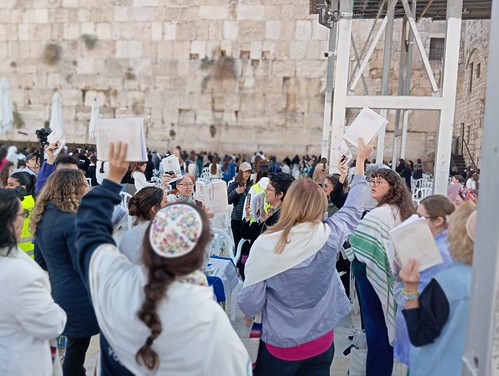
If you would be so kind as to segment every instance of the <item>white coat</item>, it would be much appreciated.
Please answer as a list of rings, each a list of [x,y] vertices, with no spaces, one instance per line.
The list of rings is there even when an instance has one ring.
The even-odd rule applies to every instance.
[[[21,250],[15,249],[7,256],[0,256],[0,300],[1,304],[0,313],[0,376],[47,376],[52,375],[52,364],[49,341],[62,333],[66,323],[66,315],[62,308],[53,301],[50,292],[50,284],[47,274],[28,256]],[[5,255],[6,251],[2,249],[0,254]]]
[[[147,281],[147,271],[145,267],[131,264],[118,250],[113,244],[103,244],[93,254],[90,262],[89,279],[92,300],[101,331],[109,343],[120,362],[135,375],[147,375],[202,376],[206,375],[229,376],[244,376],[251,375],[251,364],[249,356],[243,344],[233,329],[227,316],[220,306],[213,300],[213,291],[211,287],[177,282],[173,282],[168,288],[166,298],[158,304],[157,313],[161,321],[163,330],[152,346],[159,356],[160,362],[159,368],[156,372],[150,371],[136,362],[135,356],[150,334],[150,329],[136,316],[144,300],[143,288]]]

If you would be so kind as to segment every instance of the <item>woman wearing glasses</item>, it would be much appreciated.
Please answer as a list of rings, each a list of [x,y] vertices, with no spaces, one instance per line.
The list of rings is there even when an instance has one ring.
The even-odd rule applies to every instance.
[[[0,374],[10,376],[27,376],[34,375],[49,376],[53,374],[49,340],[56,338],[63,331],[66,321],[66,315],[62,308],[56,304],[50,294],[50,286],[48,278],[41,268],[18,247],[25,218],[25,212],[17,193],[12,190],[0,189],[0,283],[2,287],[0,291],[0,300],[2,304],[0,319],[0,336],[2,344],[0,348]]]
[[[167,203],[186,201],[186,202],[195,203],[193,196],[195,181],[195,176],[187,174],[180,179],[176,182],[175,187],[169,193],[167,197]]]
[[[33,259],[34,252],[33,237],[29,229],[31,212],[35,205],[35,187],[36,177],[24,171],[20,171],[12,174],[7,181],[7,188],[16,190],[22,199],[21,198],[21,203],[24,209],[27,213],[24,223],[20,240],[19,241],[18,246],[28,254]]]
[[[447,218],[454,212],[455,208],[454,204],[446,197],[442,195],[432,195],[423,199],[418,206],[416,212],[419,217],[426,219],[431,232],[434,238],[443,260],[441,264],[436,265],[420,272],[420,277],[418,285],[418,291],[422,291],[430,281],[436,273],[448,266],[452,261],[449,251],[448,236],[448,225]],[[399,282],[395,284],[394,293],[397,304],[396,322],[395,326],[396,332],[395,336],[394,353],[396,359],[401,362],[409,366],[409,358],[410,342],[406,323],[402,311],[405,305],[405,300],[403,294],[403,283]]]
[[[89,345],[91,336],[100,333],[96,317],[87,292],[79,274],[76,269],[76,254],[75,241],[76,235],[75,214],[82,198],[89,190],[83,173],[79,170],[61,169],[51,174],[39,195],[31,217],[31,230],[35,237],[35,259],[43,269],[48,271],[54,300],[65,310],[68,320],[62,335],[67,336],[67,348],[63,365],[63,375],[85,376],[84,360],[87,349]]]
[[[366,376],[391,376],[393,367],[393,343],[395,335],[395,318],[396,306],[393,291],[393,277],[386,254],[386,248],[392,246],[388,232],[404,220],[414,214],[414,207],[410,193],[404,181],[396,172],[390,169],[379,169],[372,172],[370,181],[371,195],[377,202],[377,206],[365,216],[350,238],[351,249],[356,257],[352,263],[352,268],[356,281],[363,323],[365,327],[368,349],[366,372]]]

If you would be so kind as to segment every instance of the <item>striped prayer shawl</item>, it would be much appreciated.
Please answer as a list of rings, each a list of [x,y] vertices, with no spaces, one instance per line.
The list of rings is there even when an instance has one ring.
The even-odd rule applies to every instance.
[[[386,204],[374,209],[366,215],[350,238],[351,249],[359,261],[366,264],[366,271],[367,277],[376,292],[381,303],[388,332],[389,342],[393,344],[395,333],[395,321],[396,305],[393,293],[393,286],[394,280],[386,254],[387,247],[393,247],[388,232],[401,222],[399,211],[396,207]]]

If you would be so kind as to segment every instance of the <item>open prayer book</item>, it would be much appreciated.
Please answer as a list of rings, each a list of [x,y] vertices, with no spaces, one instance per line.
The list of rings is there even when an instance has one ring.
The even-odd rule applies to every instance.
[[[406,265],[410,257],[420,260],[420,272],[443,262],[442,258],[429,227],[425,218],[420,218],[415,214],[391,230],[389,234],[394,246],[394,253],[388,246],[387,255],[392,271],[396,271],[395,259],[402,267]]]
[[[98,119],[95,132],[96,140],[96,145],[99,155],[99,160],[108,161],[109,147],[109,143],[112,142],[116,145],[120,141],[128,144],[126,159],[124,160],[131,162],[148,161],[147,154],[144,130],[143,118],[114,118],[112,119]]]
[[[368,107],[364,107],[348,128],[343,137],[347,141],[356,147],[357,147],[359,138],[363,138],[365,144],[367,145],[388,122],[389,121]]]
[[[197,201],[203,202],[205,206],[209,211],[211,213],[215,215],[223,214],[223,215],[227,213],[228,200],[226,183],[222,180],[218,180],[208,183],[204,183],[198,180],[195,184],[196,188],[195,197]]]
[[[162,159],[161,163],[165,174],[173,175],[175,177],[169,182],[171,183],[176,181],[182,178],[182,173],[181,171],[179,159],[174,155],[172,154]]]
[[[345,141],[343,139],[340,144],[336,147],[333,147],[333,155],[335,156],[336,160],[340,160],[344,159],[347,166],[352,159],[353,159],[353,156]]]

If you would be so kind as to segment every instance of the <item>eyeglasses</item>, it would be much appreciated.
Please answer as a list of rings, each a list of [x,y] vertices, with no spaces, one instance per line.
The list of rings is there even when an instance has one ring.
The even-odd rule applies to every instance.
[[[426,216],[419,214],[418,215],[419,218],[431,219],[435,219],[434,217],[430,216]]]
[[[195,185],[192,183],[180,183],[176,185],[180,186],[184,186],[191,187]]]
[[[379,179],[376,180],[372,179],[374,180],[369,180],[370,185],[374,186],[375,187],[379,186],[381,183],[385,183],[387,181]]]
[[[270,192],[274,192],[277,190],[273,189],[272,189],[268,187],[267,186],[266,191]]]
[[[23,211],[23,212],[17,214],[16,216],[23,216],[21,217],[26,218],[30,215],[30,211],[26,209],[24,210]]]

